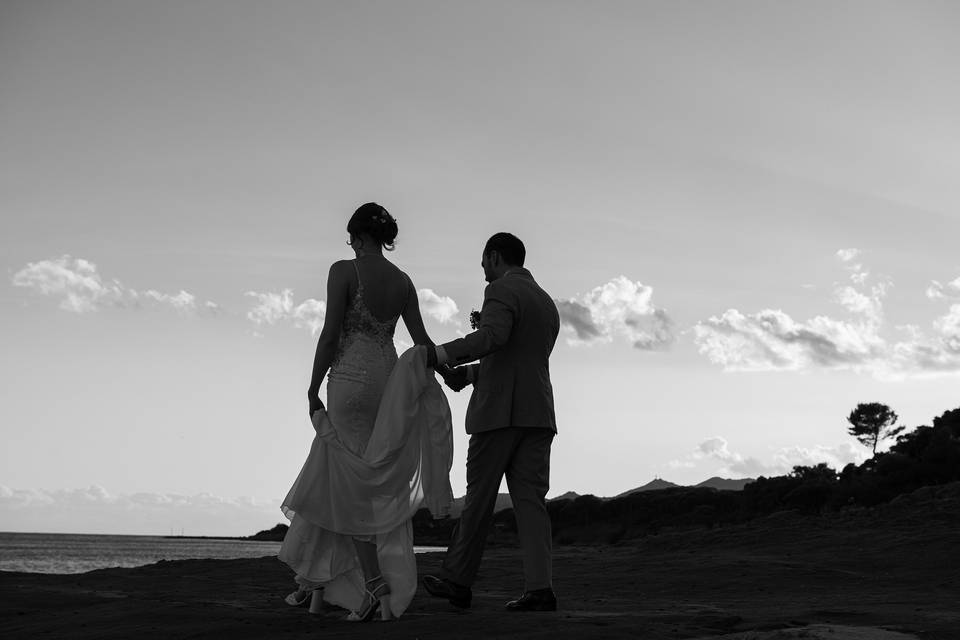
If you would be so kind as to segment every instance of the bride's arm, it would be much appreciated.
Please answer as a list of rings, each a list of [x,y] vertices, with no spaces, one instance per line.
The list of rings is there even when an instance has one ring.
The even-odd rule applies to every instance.
[[[425,329],[420,309],[416,290],[411,279],[407,275],[408,291],[408,298],[402,314],[403,321],[409,333],[415,344],[422,345],[434,346],[434,342],[430,338]]]
[[[321,384],[335,356],[338,345],[348,297],[350,270],[347,261],[340,261],[331,265],[328,275],[326,308],[323,327],[318,338],[308,395],[310,415],[322,406],[318,395]]]

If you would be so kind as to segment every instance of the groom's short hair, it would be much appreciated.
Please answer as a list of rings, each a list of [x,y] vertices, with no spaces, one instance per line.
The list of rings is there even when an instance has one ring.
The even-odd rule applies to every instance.
[[[491,236],[487,242],[483,251],[483,255],[487,255],[492,251],[497,251],[504,262],[513,266],[522,267],[524,263],[526,254],[525,247],[522,241],[514,235],[507,232],[499,232]]]

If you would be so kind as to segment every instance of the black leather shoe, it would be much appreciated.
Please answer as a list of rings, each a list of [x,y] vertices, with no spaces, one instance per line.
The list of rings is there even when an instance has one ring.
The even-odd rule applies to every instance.
[[[449,580],[430,575],[425,575],[422,580],[422,584],[428,593],[433,596],[446,599],[454,606],[462,608],[469,608],[471,603],[472,595],[471,588],[457,584]]]
[[[511,611],[557,611],[557,599],[552,589],[546,588],[525,592],[519,599],[510,601],[506,604],[506,608]]]

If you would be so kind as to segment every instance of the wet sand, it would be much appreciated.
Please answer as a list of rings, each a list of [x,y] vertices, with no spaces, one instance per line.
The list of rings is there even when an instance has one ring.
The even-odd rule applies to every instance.
[[[320,615],[286,606],[281,599],[292,587],[290,571],[275,558],[163,562],[135,569],[107,569],[76,575],[0,573],[0,638],[421,638],[610,638],[768,640],[803,638],[839,640],[960,640],[960,515],[957,499],[943,500],[931,495],[879,508],[821,516],[781,513],[746,524],[712,529],[667,532],[612,546],[556,548],[555,583],[561,607],[557,613],[507,613],[502,605],[521,591],[520,554],[514,547],[488,548],[474,592],[474,607],[464,611],[429,597],[421,588],[406,615],[398,621],[360,625],[341,621],[342,611],[329,610]],[[439,554],[418,555],[421,574],[435,572],[442,561]]]

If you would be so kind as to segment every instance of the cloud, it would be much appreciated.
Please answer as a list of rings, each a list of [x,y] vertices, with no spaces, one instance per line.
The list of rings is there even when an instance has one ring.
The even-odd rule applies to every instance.
[[[878,333],[883,316],[883,301],[889,284],[881,281],[865,292],[851,285],[835,286],[834,300],[856,317],[851,320],[839,320],[824,316],[818,316],[804,322],[796,320],[782,310],[766,309],[753,314],[746,314],[731,308],[719,316],[713,316],[693,327],[693,333],[700,352],[713,362],[720,365],[727,371],[791,371],[813,367],[865,369],[885,357],[887,345]],[[848,265],[861,253],[856,249],[846,249],[836,252],[841,261]],[[850,265],[852,281],[861,283],[866,274],[859,264]]]
[[[142,293],[142,298],[146,300],[150,300],[162,306],[169,306],[182,313],[194,313],[202,311],[212,315],[218,313],[222,310],[219,305],[210,301],[206,301],[201,305],[198,306],[195,296],[187,292],[182,290],[176,295],[165,294],[152,289],[146,291]]]
[[[831,368],[862,368],[882,357],[885,349],[885,343],[876,333],[876,328],[868,323],[851,323],[820,316],[805,322],[797,322],[781,310],[765,310],[749,315],[731,309],[694,326],[693,331],[699,351],[711,361],[722,366],[727,371],[790,371],[816,366]]]
[[[863,269],[862,264],[853,262],[863,253],[859,249],[853,248],[841,249],[836,252],[836,256],[846,267],[851,274],[851,280],[856,284],[863,284],[869,275],[869,272]]]
[[[936,280],[931,281],[930,285],[926,290],[927,297],[931,299],[939,299],[960,300],[960,276],[949,283],[943,284]]]
[[[199,305],[195,296],[183,290],[176,294],[165,294],[153,289],[141,291],[124,286],[117,278],[106,282],[101,276],[95,264],[87,260],[64,255],[59,258],[29,263],[11,277],[15,286],[26,288],[40,294],[60,299],[60,308],[75,313],[91,313],[107,308],[141,308],[146,307],[171,308],[182,314],[191,315],[202,313],[212,315],[221,311],[218,304],[208,301]]]
[[[442,323],[447,323],[454,322],[454,318],[459,310],[455,302],[452,298],[438,295],[429,288],[422,288],[417,291],[418,297],[422,312],[436,320]]]
[[[291,289],[285,289],[277,293],[262,293],[249,291],[244,294],[256,300],[255,306],[247,312],[247,318],[257,325],[267,324],[272,325],[282,321],[291,323],[298,328],[307,328],[314,336],[322,329],[327,303],[310,298],[296,305],[293,302],[293,293]]]
[[[949,312],[934,321],[933,325],[945,349],[955,354],[960,354],[960,304],[955,304],[950,307]]]
[[[851,273],[850,278],[854,285],[835,285],[834,298],[852,317],[847,319],[819,316],[803,321],[796,320],[782,310],[766,309],[749,315],[733,308],[693,326],[694,339],[701,354],[730,372],[770,371],[794,371],[815,368],[842,369],[869,373],[878,378],[891,379],[928,375],[960,373],[960,309],[952,306],[950,312],[933,322],[933,336],[925,336],[917,326],[895,327],[907,335],[896,340],[889,340],[881,335],[884,323],[883,302],[892,283],[883,280],[866,287],[867,273],[861,265],[851,263],[860,255],[857,249],[840,250],[837,255]]]
[[[866,450],[851,443],[844,443],[832,446],[816,445],[811,448],[798,446],[784,447],[772,452],[767,460],[741,454],[730,450],[728,441],[719,435],[703,440],[685,459],[669,462],[669,466],[675,468],[696,466],[706,460],[718,461],[723,465],[719,472],[723,476],[744,477],[773,476],[787,474],[796,466],[814,466],[820,463],[825,463],[832,468],[839,470],[850,463],[862,463],[869,455]]]
[[[851,286],[838,286],[834,293],[834,299],[851,313],[861,315],[871,324],[878,325],[883,321],[882,312],[883,308],[882,301],[887,291],[887,283],[878,283],[870,289],[869,293],[864,293]]]
[[[853,248],[847,249],[841,249],[836,252],[836,256],[844,263],[849,263],[856,259],[861,253],[859,249]]]
[[[655,306],[652,302],[653,288],[631,280],[621,275],[577,298],[555,300],[562,324],[573,335],[568,341],[572,344],[589,344],[610,342],[618,335],[630,341],[635,348],[645,350],[663,349],[675,340],[673,322],[664,310]]]
[[[947,313],[933,321],[933,336],[927,336],[914,326],[902,327],[911,335],[908,340],[895,343],[891,348],[892,354],[888,377],[901,378],[908,375],[925,376],[943,374],[954,374],[960,372],[960,303],[951,305]]]
[[[608,338],[594,320],[590,308],[585,305],[574,300],[565,300],[557,299],[556,302],[561,321],[568,328],[574,332],[578,341],[583,342],[588,342],[598,339]]]
[[[68,254],[56,259],[33,262],[14,274],[12,280],[14,285],[31,289],[43,295],[61,297],[60,308],[77,313],[91,312],[106,306],[122,306],[129,298],[127,291],[117,280],[108,283],[104,283],[97,271],[96,265],[81,258],[73,259]]]
[[[249,496],[223,497],[207,493],[189,495],[173,493],[150,493],[114,494],[98,484],[84,488],[51,490],[37,489],[14,489],[0,485],[0,530],[25,530],[80,533],[168,534],[171,529],[195,535],[249,535],[283,520],[279,500],[258,500]]]
[[[872,286],[868,292],[860,291],[855,287],[863,287],[869,275],[860,263],[852,262],[862,254],[859,249],[840,249],[836,255],[850,274],[850,280],[856,286],[844,285],[836,285],[834,291],[834,299],[852,313],[861,315],[868,321],[878,325],[882,320],[882,300],[886,296],[887,290],[892,284],[888,281],[879,281]]]

